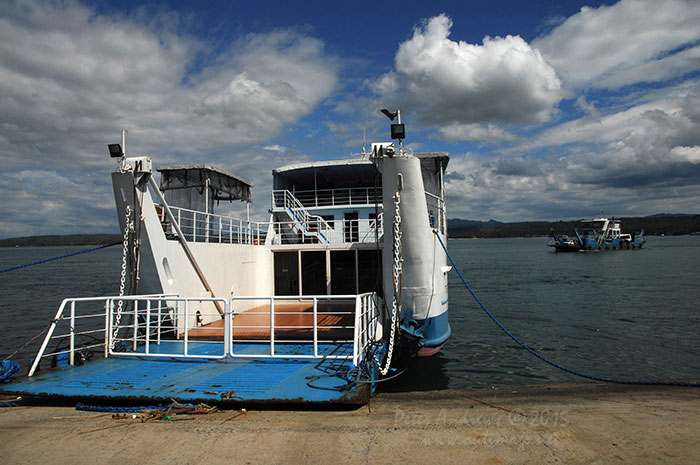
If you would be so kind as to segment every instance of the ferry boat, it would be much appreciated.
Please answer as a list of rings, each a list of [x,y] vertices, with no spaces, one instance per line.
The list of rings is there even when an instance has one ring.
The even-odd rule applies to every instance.
[[[215,214],[215,204],[224,201],[251,202],[252,182],[206,163],[153,168],[150,157],[126,157],[125,142],[109,145],[111,155],[119,159],[119,169],[111,175],[123,239],[120,290],[117,296],[66,298],[61,305],[27,376],[4,387],[4,392],[26,396],[90,399],[103,402],[120,401],[243,402],[320,402],[365,403],[378,380],[398,373],[397,369],[410,357],[433,355],[449,339],[447,275],[450,269],[443,246],[447,233],[444,181],[448,152],[411,153],[403,147],[405,131],[398,112],[383,112],[399,122],[391,125],[392,142],[376,143],[358,159],[301,163],[274,169],[269,219],[258,221]]]
[[[606,217],[601,217],[581,221],[582,224],[581,231],[574,229],[574,237],[570,237],[566,235],[559,235],[552,229],[551,233],[552,239],[547,245],[553,247],[556,252],[569,252],[590,251],[636,249],[641,248],[645,242],[644,231],[638,232],[631,234],[623,234],[621,230],[621,221]]]

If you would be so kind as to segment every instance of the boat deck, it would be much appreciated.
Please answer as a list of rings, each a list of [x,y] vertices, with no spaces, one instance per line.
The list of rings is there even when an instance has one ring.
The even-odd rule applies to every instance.
[[[367,402],[370,392],[370,384],[352,384],[352,360],[330,358],[314,359],[231,357],[220,359],[185,359],[114,356],[109,358],[94,359],[81,366],[61,366],[27,377],[21,377],[3,386],[1,392],[16,395],[32,400],[62,399],[101,403],[118,402],[146,403],[178,401],[196,403],[328,403],[362,404]],[[330,356],[352,355],[352,344],[318,344],[319,355]],[[190,342],[190,355],[205,355],[221,352],[220,344]],[[308,345],[277,344],[275,349],[278,354],[299,355],[309,351]],[[241,344],[236,347],[236,354],[260,353],[260,344]],[[177,341],[164,341],[158,347],[166,354]]]
[[[320,340],[328,341],[342,339],[351,339],[353,335],[354,311],[354,302],[349,304],[344,302],[328,302],[318,303],[314,326],[313,302],[277,304],[274,308],[274,314],[275,340],[313,339],[314,329]],[[269,340],[271,335],[270,328],[270,319],[271,309],[270,305],[261,305],[235,314],[233,319],[232,332],[234,340]],[[220,338],[224,336],[224,319],[216,319],[214,321],[188,331],[188,336],[192,338]]]

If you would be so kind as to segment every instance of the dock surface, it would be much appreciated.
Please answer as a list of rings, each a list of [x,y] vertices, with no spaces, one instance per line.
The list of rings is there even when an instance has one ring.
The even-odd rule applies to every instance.
[[[486,389],[377,394],[367,406],[346,410],[296,411],[295,410],[248,410],[244,415],[237,409],[190,417],[189,421],[154,421],[143,423],[112,419],[111,416],[75,410],[73,407],[10,407],[0,409],[0,464],[71,463],[71,464],[207,463],[473,463],[474,464],[687,464],[700,462],[700,388],[631,387],[595,384],[543,385]],[[188,415],[177,416],[178,420],[186,420]]]

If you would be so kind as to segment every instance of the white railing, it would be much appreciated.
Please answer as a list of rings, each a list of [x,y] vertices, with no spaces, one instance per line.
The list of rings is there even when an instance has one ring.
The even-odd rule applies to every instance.
[[[382,334],[381,315],[375,292],[360,295],[287,297],[283,296],[260,296],[234,297],[229,300],[210,298],[186,298],[171,294],[140,296],[111,296],[65,299],[60,306],[28,374],[33,376],[42,361],[53,357],[54,363],[80,364],[92,355],[92,349],[99,348],[105,357],[154,357],[197,359],[218,359],[230,357],[314,359],[347,359],[357,366],[373,345],[380,341]],[[231,310],[241,306],[242,301],[255,301],[263,304],[246,311]],[[224,316],[219,315],[213,303],[224,308]],[[54,349],[47,350],[52,341],[57,343]]]
[[[382,217],[380,213],[379,220],[369,219],[347,220],[329,220],[329,228],[326,232],[325,237],[330,244],[358,243],[375,243],[378,236],[380,242],[383,236],[383,226]],[[274,245],[287,244],[301,244],[324,243],[318,237],[307,235],[297,229],[289,222],[271,222],[270,240],[270,244]]]
[[[139,296],[126,297],[107,298],[106,305],[109,310],[108,325],[107,356],[142,356],[172,358],[172,357],[206,359],[224,358],[229,350],[229,340],[225,325],[221,325],[221,329],[204,327],[204,321],[214,321],[222,319],[216,308],[215,302],[222,308],[227,308],[227,300],[219,298],[186,298],[175,296],[164,296],[143,298]],[[119,319],[116,304],[119,300],[132,307],[122,313]],[[195,330],[200,332],[200,337],[196,341],[190,337]],[[124,321],[126,317],[126,323],[117,325],[119,320]],[[214,334],[221,331],[221,335]]]
[[[232,313],[233,319],[231,357],[278,358],[316,358],[352,360],[355,366],[359,363],[369,346],[379,341],[381,334],[380,312],[375,292],[356,295],[279,296],[235,297],[231,299],[232,308],[242,305],[246,310]],[[342,350],[343,345],[353,350]],[[256,301],[261,304],[250,308]]]
[[[430,227],[439,230],[443,235],[446,234],[447,221],[446,216],[445,201],[440,197],[430,193],[426,192],[426,203],[428,211]]]
[[[265,244],[270,233],[270,244],[326,243],[337,244],[354,242],[367,243],[374,243],[377,236],[381,239],[383,233],[382,214],[378,221],[371,219],[324,221],[325,229],[322,239],[319,235],[306,233],[296,227],[293,222],[255,222],[219,215],[212,214],[176,207],[170,207],[187,241],[192,242],[200,242],[257,245]],[[175,234],[168,222],[163,215],[161,221],[166,234]],[[378,224],[379,229],[377,235],[374,231]]]
[[[316,237],[321,242],[330,243],[328,236],[330,227],[326,221],[320,216],[310,214],[294,195],[289,190],[274,190],[272,193],[272,202],[273,208],[279,208],[284,210],[294,222],[299,231],[308,236]]]
[[[356,188],[324,189],[300,191],[294,191],[294,195],[304,207],[324,207],[347,206],[372,205],[376,203],[382,204],[382,188],[366,187]]]
[[[91,349],[99,348],[104,350],[104,356],[108,356],[109,326],[110,311],[109,303],[119,299],[128,299],[125,297],[91,297],[87,298],[72,298],[64,299],[50,325],[46,336],[33,362],[28,375],[32,376],[38,368],[42,360],[53,357],[56,364],[64,362],[71,365],[83,363],[78,357],[93,353]],[[164,295],[156,296],[139,296],[138,299],[145,300],[153,298],[166,297]],[[51,350],[48,346],[53,342],[57,343]]]
[[[169,206],[187,242],[201,242],[260,245],[265,242],[269,224],[265,222],[257,222],[193,210]],[[169,228],[169,222],[165,215],[161,215],[161,221],[166,234],[173,233]]]

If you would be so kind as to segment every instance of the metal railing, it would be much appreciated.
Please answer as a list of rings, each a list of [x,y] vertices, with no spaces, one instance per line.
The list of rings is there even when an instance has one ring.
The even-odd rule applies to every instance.
[[[376,242],[377,236],[381,240],[384,234],[382,216],[381,213],[378,220],[370,219],[346,220],[329,220],[329,228],[325,236],[329,244],[358,243],[372,243]],[[315,236],[310,236],[302,233],[289,222],[271,222],[270,239],[270,244],[274,245],[287,244],[301,244],[324,243]]]
[[[374,243],[377,235],[380,239],[383,234],[382,214],[377,221],[370,219],[324,221],[326,228],[322,239],[319,235],[305,233],[291,221],[279,222],[256,222],[175,207],[170,207],[187,241],[197,242],[260,245],[265,244],[269,235],[270,244],[324,243],[339,244],[352,242],[369,243]],[[161,219],[166,235],[175,233],[170,228],[168,220]],[[378,225],[378,235],[374,232]],[[315,229],[312,223],[310,229]]]
[[[220,330],[216,328],[206,328],[203,322],[221,320],[214,303],[219,303],[222,308],[226,308],[227,300],[219,298],[187,298],[175,296],[164,296],[152,297],[130,296],[130,297],[107,298],[106,305],[109,310],[107,336],[107,356],[147,356],[151,357],[213,359],[226,357],[229,349],[229,339],[226,334],[226,328],[223,324]],[[128,323],[117,326],[118,319],[115,310],[115,302],[121,301],[130,303],[131,308],[122,312],[121,320],[127,319]],[[196,330],[200,333],[196,341],[191,336]]]
[[[310,214],[299,200],[288,190],[274,190],[272,193],[272,202],[273,208],[283,209],[293,221],[296,229],[304,235],[316,237],[321,242],[329,243],[328,236],[330,232],[330,227],[326,221],[320,216]]]
[[[49,327],[43,342],[30,368],[28,376],[32,376],[36,371],[43,360],[51,358],[54,365],[65,363],[71,365],[82,364],[82,358],[92,356],[92,349],[99,348],[104,351],[104,357],[108,356],[110,335],[110,325],[108,320],[111,314],[110,303],[120,299],[131,299],[126,297],[90,297],[88,298],[68,298],[63,300],[56,314]],[[146,300],[153,298],[166,297],[166,294],[156,296],[138,296],[137,299]],[[55,345],[51,350],[48,346],[55,341]]]
[[[201,242],[260,245],[265,242],[269,224],[265,222],[257,222],[193,210],[170,206],[170,209],[175,217],[186,240],[190,242]],[[169,230],[168,220],[162,214],[161,221],[166,234],[173,232]]]
[[[426,191],[426,202],[429,218],[431,228],[438,229],[443,235],[446,234],[447,221],[446,216],[445,201],[440,197]]]
[[[375,292],[356,295],[324,295],[296,297],[290,296],[232,297],[232,308],[239,302],[250,309],[232,313],[232,336],[231,356],[236,357],[315,359],[319,358],[352,360],[356,366],[369,346],[379,341],[381,334],[380,312]],[[338,346],[352,344],[352,353],[337,352]],[[250,308],[250,302],[260,302],[261,304]]]
[[[210,298],[186,298],[171,294],[139,296],[111,296],[64,299],[60,306],[28,374],[33,376],[43,360],[52,359],[54,365],[64,363],[70,365],[81,364],[94,354],[92,349],[99,348],[105,357],[154,357],[197,359],[220,359],[228,357],[313,359],[347,359],[357,366],[372,346],[380,341],[382,333],[381,313],[375,292],[360,295],[287,297],[283,296],[254,296],[234,297],[229,300]],[[241,306],[242,301],[262,302],[259,306],[240,311],[231,310]],[[215,301],[225,308],[223,319],[216,310]],[[57,343],[53,350],[47,350],[52,341]]]
[[[373,205],[376,202],[381,204],[382,200],[382,189],[371,187],[356,187],[352,188],[326,189],[296,191],[293,194],[304,207],[315,207]]]

